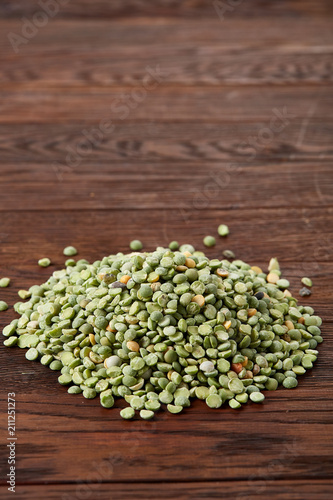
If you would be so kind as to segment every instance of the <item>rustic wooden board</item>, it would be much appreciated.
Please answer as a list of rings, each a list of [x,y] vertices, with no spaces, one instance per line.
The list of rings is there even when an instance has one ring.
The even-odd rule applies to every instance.
[[[65,208],[78,209],[110,209],[153,208],[178,209],[177,221],[187,221],[193,217],[192,212],[209,208],[237,209],[244,208],[250,209],[275,208],[294,208],[300,213],[299,206],[303,204],[305,215],[309,208],[324,208],[323,215],[332,213],[331,208],[333,204],[333,187],[330,179],[331,165],[316,166],[312,163],[305,165],[277,164],[252,167],[243,164],[237,165],[237,170],[231,170],[228,165],[209,165],[203,172],[202,165],[184,167],[183,163],[173,163],[170,167],[165,163],[154,162],[143,165],[124,162],[113,164],[112,172],[107,163],[72,167],[62,162],[49,165],[20,163],[4,165],[2,179],[8,175],[3,184],[6,188],[3,194],[4,210],[12,209],[16,210]],[[15,177],[19,174],[25,189],[25,206],[19,207],[16,199],[13,195],[16,191]],[[259,189],[256,178],[262,178]],[[324,217],[321,223],[326,224],[328,218]],[[293,216],[287,211],[287,220]],[[288,224],[288,231],[295,230]],[[298,224],[297,215],[294,224]],[[235,215],[228,215],[229,220]]]
[[[155,123],[160,121],[168,123],[193,121],[199,123],[222,123],[253,122],[254,119],[265,126],[269,126],[276,110],[286,119],[281,122],[277,120],[273,125],[288,124],[296,118],[308,120],[315,110],[315,120],[333,119],[333,99],[331,85],[305,86],[300,94],[299,88],[294,86],[279,86],[273,90],[268,86],[238,86],[207,89],[201,86],[173,86],[162,83],[144,95],[141,87],[116,87],[85,90],[71,88],[65,92],[63,88],[43,90],[4,90],[2,110],[0,117],[0,124],[12,123],[51,123],[74,122],[84,125],[94,123],[101,127],[109,133],[113,124],[116,126],[127,121]],[[139,88],[139,94],[135,93]]]
[[[42,282],[64,263],[63,247],[71,243],[79,249],[79,257],[94,260],[114,252],[127,251],[129,241],[139,237],[149,251],[174,239],[192,243],[203,250],[202,237],[215,233],[218,223],[227,222],[232,232],[206,253],[217,258],[225,248],[233,250],[237,257],[266,268],[269,258],[276,255],[296,297],[304,275],[313,277],[312,295],[299,301],[313,306],[324,319],[323,342],[316,367],[300,380],[297,390],[268,393],[264,405],[249,404],[237,412],[226,407],[213,412],[198,400],[180,416],[161,411],[153,421],[123,421],[118,415],[125,402],[118,400],[111,411],[101,408],[98,401],[71,395],[57,383],[57,374],[40,364],[25,360],[23,350],[0,347],[1,498],[13,496],[6,490],[7,458],[7,393],[16,392],[17,463],[16,494],[19,499],[136,499],[143,500],[226,498],[236,500],[331,500],[333,483],[333,382],[331,356],[333,345],[333,259],[333,200],[332,139],[333,117],[332,68],[332,3],[328,0],[223,2],[232,7],[220,20],[212,3],[201,0],[177,1],[105,0],[69,2],[15,54],[6,35],[11,32],[21,33],[23,15],[30,19],[39,8],[34,0],[2,1],[0,7],[0,95],[0,275],[13,278],[9,289],[0,289],[0,298],[12,306],[17,300],[17,290]],[[146,67],[159,65],[165,76],[142,100],[131,107],[126,95],[135,95],[147,73]],[[288,122],[277,132],[272,125],[275,110],[288,113]],[[0,329],[16,315],[11,308],[0,314]],[[52,267],[43,270],[36,263],[41,256],[51,257]],[[98,139],[93,148],[81,140],[86,132]],[[95,131],[111,122],[115,126],[101,133]],[[115,107],[126,104],[128,112],[121,113]]]
[[[220,21],[217,16],[208,23],[194,19],[176,20],[141,18],[130,21],[126,19],[111,21],[94,20],[78,21],[63,21],[57,17],[44,28],[40,28],[28,43],[18,43],[16,55],[10,42],[10,34],[21,34],[25,24],[20,19],[0,22],[0,30],[8,35],[0,40],[0,82],[9,87],[17,86],[25,90],[43,87],[81,87],[86,88],[136,84],[140,84],[146,73],[146,68],[160,66],[163,71],[163,83],[189,85],[217,85],[292,84],[325,84],[333,79],[332,56],[332,24],[328,16],[326,20],[310,17],[297,22],[293,18],[279,19],[257,19],[255,24],[250,16],[240,20],[231,15],[224,21]],[[303,40],[304,31],[308,36]],[[259,29],[261,36],[257,36]]]
[[[227,163],[236,163],[247,168],[248,164],[255,166],[275,165],[265,170],[268,177],[284,167],[295,171],[315,165],[317,170],[326,162],[331,163],[333,155],[331,140],[333,133],[333,119],[317,119],[313,116],[294,119],[279,131],[270,135],[266,129],[272,117],[262,120],[255,118],[247,123],[234,122],[224,123],[166,123],[160,122],[136,124],[125,122],[116,127],[109,134],[99,132],[95,124],[85,126],[78,124],[10,124],[0,125],[0,152],[2,160],[12,170],[17,163],[40,163],[46,173],[53,163],[85,166],[85,169],[103,169],[105,165],[109,166],[110,159],[115,164],[133,161],[133,170],[139,162],[142,168],[151,168],[151,164],[159,165],[165,162],[164,174],[167,175],[173,167],[173,162],[187,162],[191,169],[179,170],[179,176],[194,171],[206,175],[202,168],[202,162],[213,168],[226,167]],[[82,151],[81,140],[85,138],[86,150]],[[66,158],[69,153],[78,153],[72,158]],[[83,134],[86,129],[88,137]],[[33,169],[40,167],[32,165]]]
[[[202,0],[156,0],[114,0],[110,2],[106,0],[102,0],[92,3],[88,0],[81,0],[75,3],[59,0],[60,9],[58,15],[67,19],[72,17],[76,18],[93,17],[99,18],[114,17],[130,18],[145,15],[151,18],[158,16],[176,18],[183,17],[188,18],[213,18],[217,16],[213,3]],[[330,0],[322,0],[315,2],[308,0],[282,0],[278,2],[268,1],[264,3],[260,0],[254,0],[250,2],[235,0],[228,4],[235,9],[228,11],[235,17],[249,17],[257,19],[261,17],[302,18],[316,15],[325,16],[332,12],[332,5]],[[0,7],[1,17],[16,18],[23,15],[33,15],[37,9],[35,0],[17,0],[13,2],[9,0],[3,0]]]
[[[252,478],[248,481],[237,481],[237,487],[233,481],[223,481],[180,483],[167,481],[157,486],[156,483],[116,483],[112,485],[112,498],[122,499],[134,497],[139,500],[154,500],[158,497],[162,500],[173,498],[180,500],[186,500],[190,498],[194,500],[202,500],[208,498],[234,500],[266,500],[271,497],[277,500],[313,500],[326,500],[331,497],[332,484],[330,480],[313,479],[309,480],[281,480],[266,478],[259,480]],[[83,486],[79,484],[73,485],[48,485],[48,499],[55,500],[61,499],[70,500],[85,495],[87,499],[99,495],[95,497],[102,500],[110,500],[110,484],[92,483],[87,481]],[[28,486],[24,485],[21,489],[26,498],[38,498],[42,491],[39,485]]]

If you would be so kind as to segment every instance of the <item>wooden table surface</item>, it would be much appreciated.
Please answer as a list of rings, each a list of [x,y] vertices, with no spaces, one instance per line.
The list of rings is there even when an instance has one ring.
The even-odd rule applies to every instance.
[[[180,416],[161,411],[153,421],[124,421],[119,417],[120,399],[111,411],[101,408],[98,401],[70,395],[57,382],[57,374],[38,363],[27,362],[23,350],[1,348],[1,498],[13,498],[6,485],[8,470],[7,393],[16,394],[16,498],[23,499],[154,499],[313,500],[331,499],[333,463],[332,286],[333,184],[332,161],[333,104],[332,81],[333,3],[329,0],[234,1],[116,0],[51,1],[44,12],[36,0],[2,0],[0,4],[0,159],[0,253],[0,275],[13,278],[9,289],[1,289],[0,300],[16,303],[18,290],[42,282],[64,263],[63,246],[76,245],[81,258],[94,259],[119,251],[127,251],[130,239],[140,238],[149,251],[174,239],[192,243],[203,250],[202,237],[214,233],[220,223],[228,223],[232,234],[206,253],[217,258],[228,247],[242,260],[266,267],[270,257],[277,256],[296,296],[302,275],[314,279],[312,296],[301,299],[324,318],[322,346],[316,367],[303,378],[295,391],[280,390],[268,394],[264,405],[247,404],[240,412],[226,408],[214,411],[198,400]],[[1,328],[16,316],[11,307],[0,315]],[[48,255],[55,265],[47,269],[38,268],[37,259]]]

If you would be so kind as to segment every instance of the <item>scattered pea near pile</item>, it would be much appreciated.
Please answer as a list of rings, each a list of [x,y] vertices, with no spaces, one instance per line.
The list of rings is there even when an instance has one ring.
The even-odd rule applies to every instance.
[[[150,419],[163,403],[171,413],[178,413],[190,405],[191,398],[203,399],[210,408],[218,408],[225,403],[236,410],[249,400],[258,403],[264,400],[263,390],[276,390],[280,384],[289,389],[297,386],[297,377],[311,368],[318,355],[317,344],[322,342],[320,326],[322,322],[310,306],[299,306],[288,290],[289,282],[282,278],[277,259],[270,260],[269,274],[240,260],[210,259],[190,245],[182,245],[178,251],[159,247],[153,252],[112,255],[90,264],[85,260],[67,260],[65,269],[56,272],[41,286],[32,286],[23,296],[29,301],[16,303],[14,309],[20,316],[3,329],[4,345],[29,348],[25,355],[28,360],[38,360],[52,369],[60,371],[59,383],[69,387],[68,392],[90,398],[100,397],[101,406],[111,408],[116,396],[123,397],[131,406],[120,411],[122,418],[133,418],[137,409],[143,419]]]

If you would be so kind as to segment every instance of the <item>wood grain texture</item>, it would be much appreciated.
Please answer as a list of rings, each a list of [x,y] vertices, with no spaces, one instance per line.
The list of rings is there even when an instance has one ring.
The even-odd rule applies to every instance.
[[[174,18],[185,17],[185,19],[203,17],[214,18],[217,14],[212,3],[204,0],[131,0],[114,0],[110,2],[106,0],[100,0],[93,2],[82,0],[78,2],[72,2],[64,0],[57,0],[60,6],[59,15],[68,18],[73,17],[77,18],[94,17],[100,18],[111,17],[122,17],[126,19],[143,15],[152,18],[160,16],[164,18]],[[277,3],[271,0],[263,2],[259,0],[246,1],[230,2],[230,6],[235,6],[234,10],[228,11],[239,17],[249,17],[257,19],[263,16],[289,18],[307,17],[316,15],[327,16],[332,12],[332,5],[330,0],[322,0],[315,2],[308,0],[281,0]],[[31,15],[40,9],[34,0],[15,0],[17,1],[3,0],[0,9],[1,17],[15,18],[24,15]]]
[[[1,195],[0,211],[9,209],[25,211],[29,209],[41,210],[50,209],[110,209],[178,209],[177,221],[185,222],[193,217],[193,212],[211,209],[258,209],[271,208],[273,203],[274,209],[283,208],[297,209],[301,204],[308,208],[324,208],[321,224],[326,224],[332,213],[333,197],[331,174],[331,166],[308,164],[295,165],[286,163],[271,164],[269,169],[261,164],[250,168],[245,163],[233,164],[209,164],[203,171],[201,166],[189,166],[176,162],[170,167],[156,161],[143,165],[124,162],[114,164],[111,172],[108,163],[81,164],[74,166],[63,161],[49,165],[17,163],[5,164],[0,178],[3,182],[4,189]],[[24,206],[18,206],[16,199],[24,190],[25,202]],[[262,179],[259,193],[256,178]],[[17,189],[17,178],[20,178],[20,189]],[[286,220],[287,226],[291,232],[293,228]],[[234,214],[227,217],[232,221]],[[260,200],[255,196],[260,193]]]
[[[123,123],[108,133],[99,132],[98,123],[85,126],[78,124],[12,124],[0,125],[0,154],[4,164],[19,163],[40,164],[47,168],[55,162],[65,165],[84,165],[88,168],[95,168],[102,163],[119,162],[133,163],[133,168],[137,165],[165,164],[169,168],[164,170],[166,174],[172,166],[169,162],[185,162],[194,169],[202,166],[202,162],[218,168],[229,163],[242,164],[248,170],[259,164],[274,166],[266,169],[269,176],[271,169],[275,171],[278,163],[281,169],[286,162],[291,169],[299,169],[303,166],[315,165],[317,169],[324,168],[324,163],[332,161],[333,153],[331,143],[333,132],[333,119],[319,120],[312,116],[301,119],[296,117],[278,131],[267,132],[272,116],[267,116],[266,120],[257,120],[255,116],[252,122],[206,123],[187,122],[186,124],[178,123],[145,122],[139,125],[128,122]],[[85,140],[86,150],[82,147],[81,140]],[[75,155],[67,158],[68,154]]]
[[[273,498],[277,500],[311,500],[315,498],[319,500],[327,500],[331,498],[332,480],[286,480],[266,479],[256,480],[252,478],[248,481],[237,481],[237,487],[233,481],[221,481],[185,483],[166,482],[162,483],[157,495],[156,484],[152,483],[135,484],[123,483],[112,484],[112,497],[120,500],[134,497],[139,500],[156,500],[157,496],[162,500],[167,500],[171,498],[176,498],[180,500],[204,500],[208,498],[234,500],[267,500],[267,498]],[[53,500],[61,499],[66,500],[73,500],[85,496],[85,498],[97,498],[101,500],[110,500],[110,484],[97,484],[84,481],[74,485],[48,485],[48,499]],[[21,490],[25,498],[37,498],[41,493],[41,487],[37,485],[31,486],[24,485]]]
[[[9,33],[22,34],[23,16],[31,21],[41,5],[34,0],[0,2],[0,276],[12,277],[10,287],[0,290],[0,298],[11,306],[18,300],[17,291],[45,281],[54,270],[62,268],[65,259],[61,250],[70,243],[79,249],[79,257],[93,261],[111,253],[126,252],[132,238],[141,238],[147,251],[173,240],[193,243],[203,251],[203,236],[215,233],[219,223],[227,223],[232,231],[227,238],[218,238],[216,247],[205,250],[210,257],[220,257],[223,250],[230,249],[241,259],[266,269],[269,258],[277,256],[294,295],[298,297],[301,276],[310,276],[314,283],[311,297],[300,298],[300,303],[312,305],[323,318],[323,339],[316,367],[300,379],[298,388],[267,393],[264,405],[247,404],[241,411],[209,409],[198,400],[181,415],[170,415],[164,408],[153,421],[123,421],[118,413],[125,403],[119,399],[112,410],[103,409],[97,401],[71,395],[57,383],[57,374],[38,363],[26,361],[22,349],[7,349],[0,342],[0,484],[1,498],[12,498],[6,487],[7,459],[7,392],[15,392],[17,409],[17,499],[30,500],[138,499],[147,500],[223,498],[237,500],[331,500],[333,484],[333,380],[331,362],[333,343],[333,240],[333,181],[332,158],[333,106],[332,79],[333,6],[331,0],[223,1],[230,8],[220,20],[212,2],[200,0],[113,0],[68,2],[15,53],[8,38]],[[158,66],[163,75],[144,95],[142,89],[150,68]],[[11,307],[0,315],[0,329],[16,316]],[[52,267],[43,270],[36,264],[43,255],[52,259]],[[277,112],[286,116],[275,129]]]
[[[208,92],[201,86],[189,87],[170,86],[162,84],[144,95],[140,87],[100,89],[85,92],[79,89],[70,89],[65,92],[61,89],[33,91],[16,91],[4,90],[0,124],[57,123],[75,122],[83,125],[93,123],[101,124],[109,130],[114,125],[126,122],[147,122],[153,125],[157,122],[174,123],[186,123],[190,121],[198,123],[236,123],[240,121],[247,123],[254,120],[268,124],[274,116],[274,110],[278,110],[285,118],[284,124],[297,118],[305,119],[315,112],[314,120],[325,120],[333,118],[333,97],[330,85],[304,87],[301,94],[298,87],[277,87],[273,93],[270,86],[221,88],[212,88]]]
[[[231,15],[225,22],[217,18],[208,24],[197,20],[153,20],[149,19],[105,21],[70,21],[57,18],[50,20],[47,26],[39,28],[29,42],[18,44],[16,54],[10,42],[10,34],[24,34],[24,24],[21,20],[0,22],[0,29],[6,36],[0,40],[0,82],[9,88],[38,89],[41,84],[45,87],[80,87],[84,88],[126,85],[140,85],[147,72],[146,68],[160,66],[163,71],[163,84],[218,86],[222,85],[291,84],[324,84],[333,80],[332,51],[332,23],[328,17],[325,21],[316,18],[300,19],[287,18],[283,22],[283,31],[280,19],[257,19],[254,24],[252,18],[238,19]],[[308,37],[299,43],[305,31]],[[262,35],[258,39],[258,29]]]

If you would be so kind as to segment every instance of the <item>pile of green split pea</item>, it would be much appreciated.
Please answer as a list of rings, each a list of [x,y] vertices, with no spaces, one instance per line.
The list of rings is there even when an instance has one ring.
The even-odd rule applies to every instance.
[[[299,377],[312,367],[318,356],[317,345],[322,342],[320,317],[315,315],[312,307],[299,305],[288,289],[290,283],[282,277],[277,258],[270,259],[268,272],[239,260],[211,259],[188,243],[179,247],[174,241],[169,248],[158,247],[154,252],[143,252],[141,243],[137,240],[131,243],[132,253],[111,255],[91,264],[84,259],[74,261],[75,249],[67,247],[65,254],[69,256],[64,269],[55,271],[44,284],[31,286],[29,290],[19,290],[21,300],[13,307],[20,316],[3,329],[6,347],[28,348],[25,355],[28,360],[37,361],[59,373],[58,381],[72,394],[80,394],[89,399],[99,396],[102,407],[111,408],[116,397],[123,397],[130,406],[120,411],[122,418],[131,419],[138,410],[142,419],[151,419],[163,404],[170,413],[178,413],[190,405],[193,398],[204,400],[213,409],[226,405],[236,410],[249,401],[260,404],[265,398],[263,391],[275,391],[279,385],[291,390],[297,386]],[[47,267],[51,262],[45,258],[39,261],[40,266]]]

